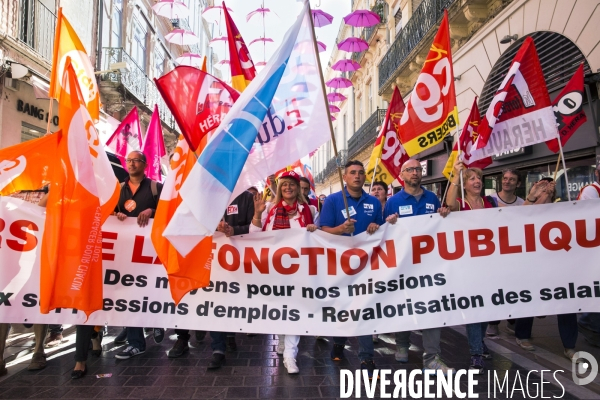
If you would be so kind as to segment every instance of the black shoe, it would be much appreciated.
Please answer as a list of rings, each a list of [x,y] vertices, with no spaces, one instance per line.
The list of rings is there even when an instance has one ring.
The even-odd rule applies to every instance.
[[[184,353],[189,351],[188,341],[183,339],[177,339],[177,340],[173,347],[168,353],[168,357],[171,358],[177,358],[183,355]]]
[[[220,353],[213,353],[212,358],[207,368],[210,369],[217,369],[221,367],[221,366],[225,364],[225,355]]]
[[[165,335],[165,329],[159,328],[154,328],[153,331],[153,335],[154,341],[156,344],[160,344],[164,339]]]
[[[97,340],[100,347],[100,349],[92,349],[91,354],[96,357],[100,357],[102,353],[103,349],[102,350],[102,345],[103,331],[98,331],[100,332],[96,332],[96,337],[92,337],[92,343]],[[73,378],[76,379],[78,378]]]
[[[201,342],[203,341],[205,337],[207,332],[205,331],[195,331],[195,338],[197,342]]]
[[[121,345],[121,344],[125,344],[127,341],[127,328],[123,328],[121,332],[117,335],[114,340],[114,344]]]
[[[335,361],[341,361],[344,357],[344,352],[343,354],[344,349],[344,345],[334,344],[332,350],[330,354],[331,355],[331,359]]]
[[[237,345],[235,341],[235,337],[227,337],[226,344],[226,350],[229,352],[235,352],[237,349]]]
[[[79,379],[85,376],[87,372],[87,364],[84,369],[85,370],[73,370],[71,373],[71,379]]]
[[[376,365],[375,365],[373,360],[366,360],[361,362],[361,370],[367,370],[369,379],[371,379],[373,378],[374,370],[376,369]]]

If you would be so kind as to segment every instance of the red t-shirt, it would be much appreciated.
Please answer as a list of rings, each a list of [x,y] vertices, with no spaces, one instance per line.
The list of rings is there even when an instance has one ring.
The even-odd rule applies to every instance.
[[[472,209],[469,203],[465,199],[465,206],[463,209],[462,204],[462,200],[461,198],[457,198],[457,199],[459,206],[459,211],[463,211],[472,210]],[[495,206],[487,199],[487,195],[483,198],[484,208],[495,208]]]

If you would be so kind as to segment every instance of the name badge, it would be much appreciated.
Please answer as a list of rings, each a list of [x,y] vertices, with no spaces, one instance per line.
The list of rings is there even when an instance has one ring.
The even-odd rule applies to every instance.
[[[374,210],[374,205],[372,204],[366,203],[362,204],[364,205],[364,209],[367,210]]]
[[[357,214],[356,211],[353,206],[349,206],[348,208],[350,216],[351,217]],[[342,209],[341,211],[344,217],[345,218],[347,219],[348,217],[346,211],[346,209]]]
[[[404,206],[400,206],[399,209],[399,215],[412,215],[413,213],[412,209],[412,205],[408,205]]]
[[[434,204],[426,203],[426,210],[428,213],[432,213],[435,212],[435,206]]]
[[[238,214],[238,205],[229,205],[227,208],[227,215],[231,215]]]

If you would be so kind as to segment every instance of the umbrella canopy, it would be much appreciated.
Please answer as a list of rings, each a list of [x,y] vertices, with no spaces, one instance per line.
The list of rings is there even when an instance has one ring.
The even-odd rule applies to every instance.
[[[220,69],[224,68],[226,66],[230,65],[230,60],[226,59],[219,61],[215,66]]]
[[[331,116],[331,121],[335,121],[337,119],[333,116]]]
[[[209,46],[214,46],[220,43],[221,42],[226,42],[228,41],[228,37],[227,36],[224,36],[220,37],[214,38],[209,41]]]
[[[332,102],[336,102],[343,101],[347,99],[347,97],[337,92],[330,92],[332,93],[328,93],[327,96],[328,101]]]
[[[317,9],[313,10],[311,10],[313,21],[315,27],[322,27],[331,24],[333,20],[333,16],[321,10]]]
[[[351,81],[349,79],[341,77],[337,77],[330,80],[326,83],[326,86],[331,87],[337,89],[343,88],[347,88],[353,86]]]
[[[199,38],[191,31],[187,31],[183,29],[175,29],[164,37],[170,43],[181,45],[190,45],[195,44],[199,42]]]
[[[278,19],[279,19],[279,16],[273,11],[268,8],[259,8],[255,10],[246,15],[246,21],[249,22],[251,18],[256,17],[254,16],[260,17],[264,20],[269,20],[273,18]],[[276,20],[274,21],[270,21],[272,22],[276,22]]]
[[[177,19],[185,18],[189,16],[189,10],[187,6],[182,2],[177,0],[162,0],[152,6],[152,9],[155,14],[159,16],[166,17],[172,20]]]
[[[361,65],[357,62],[351,59],[342,59],[337,62],[331,67],[333,70],[345,72],[348,71],[355,71],[359,69]]]
[[[195,53],[183,53],[180,57],[176,58],[176,62],[181,65],[194,66],[198,66],[202,65],[203,59],[204,58],[200,55]]]
[[[262,67],[266,65],[267,63],[264,61],[259,61],[261,62],[257,62],[255,65],[255,67]]]
[[[207,22],[219,24],[222,18],[223,14],[223,7],[221,6],[210,6],[212,7],[208,7],[202,12],[202,16]],[[227,7],[228,12],[231,13],[234,11],[231,8]]]
[[[261,38],[263,37],[256,39],[252,40],[249,44],[249,46],[255,43],[259,43],[262,42],[263,44],[270,43],[274,43],[273,39],[269,38]]]
[[[356,27],[370,27],[379,24],[381,21],[379,15],[369,10],[356,10],[351,13],[343,18],[345,23],[348,25]]]
[[[317,41],[317,47],[319,52],[323,52],[326,51],[327,47],[325,44],[319,41]]]
[[[368,49],[369,45],[366,41],[360,38],[356,37],[349,37],[338,44],[338,49],[349,52],[360,52]]]
[[[335,113],[337,113],[341,111],[339,107],[330,104],[329,106],[330,112]]]

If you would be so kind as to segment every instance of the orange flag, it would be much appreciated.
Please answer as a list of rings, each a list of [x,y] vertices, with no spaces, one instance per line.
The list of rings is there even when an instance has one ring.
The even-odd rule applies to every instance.
[[[71,61],[66,59],[64,76],[60,86],[59,116],[62,133],[55,158],[62,168],[53,168],[46,212],[46,218],[40,258],[40,311],[45,314],[56,308],[74,308],[84,311],[88,317],[93,312],[103,307],[102,257],[102,243],[101,226],[114,209],[119,197],[119,185],[85,104],[76,73]]]
[[[49,177],[50,171],[54,164],[60,133],[54,133],[37,139],[31,140],[9,147],[0,150],[0,195],[5,196],[23,190],[36,190],[41,188],[50,182]]]
[[[94,72],[94,68],[88,56],[84,47],[76,33],[68,21],[62,14],[62,8],[59,8],[58,12],[56,29],[55,33],[53,59],[49,93],[50,97],[54,98],[61,101],[60,97],[63,90],[61,84],[65,71],[67,58],[71,58],[71,63],[76,73],[83,99],[91,117],[95,121],[99,120],[100,97],[97,83]]]
[[[165,181],[152,226],[151,238],[157,254],[167,271],[172,298],[178,304],[186,293],[197,288],[208,286],[210,279],[212,244],[212,237],[208,237],[199,243],[186,257],[182,257],[163,235],[164,230],[182,201],[178,191],[197,160],[197,156],[190,148],[184,137],[180,136],[171,161],[171,171]],[[198,155],[203,149],[207,140],[205,136],[202,140],[198,149]]]
[[[207,72],[207,56],[204,56],[203,59],[203,61],[201,69],[203,72]]]

